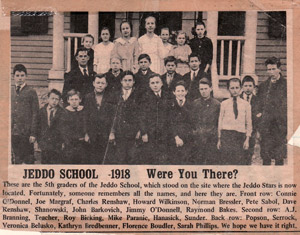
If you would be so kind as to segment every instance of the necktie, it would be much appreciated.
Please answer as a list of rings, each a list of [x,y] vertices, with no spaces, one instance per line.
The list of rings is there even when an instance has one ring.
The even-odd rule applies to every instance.
[[[248,103],[250,99],[250,95],[248,94],[247,94],[247,99]]]
[[[195,79],[195,72],[193,72],[192,79],[193,82]]]
[[[179,106],[182,107],[183,105],[183,100],[179,100]]]
[[[54,109],[50,109],[49,122],[49,126],[51,126],[54,116]]]
[[[78,107],[75,107],[73,108],[76,113],[78,111]]]
[[[233,110],[235,115],[235,119],[237,119],[238,115],[237,102],[237,97],[233,97]]]
[[[167,84],[169,87],[172,80],[172,75],[167,74]]]
[[[156,95],[159,99],[160,97],[159,92],[157,92]]]
[[[16,88],[16,92],[19,96],[20,90],[20,88],[22,87],[18,86]]]
[[[85,69],[83,69],[84,75],[84,77],[88,77],[87,70]]]

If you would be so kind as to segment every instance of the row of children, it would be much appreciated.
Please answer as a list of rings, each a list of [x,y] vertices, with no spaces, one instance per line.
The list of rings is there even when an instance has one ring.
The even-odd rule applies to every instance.
[[[26,85],[25,80],[27,73],[26,68],[22,65],[16,65],[14,69],[14,76],[16,83],[16,88],[13,92],[12,107],[12,148],[15,155],[15,163],[32,163],[33,159],[28,159],[30,151],[21,151],[20,143],[34,143],[36,138],[42,151],[42,163],[49,164],[194,164],[250,164],[252,152],[247,150],[253,149],[252,123],[256,118],[256,107],[251,112],[251,105],[255,98],[253,94],[255,83],[252,77],[245,77],[242,84],[238,78],[229,79],[228,88],[232,98],[223,101],[221,105],[216,99],[212,98],[212,87],[207,75],[195,76],[195,71],[199,70],[200,62],[198,56],[193,54],[188,58],[192,72],[183,77],[179,76],[175,78],[176,61],[175,57],[168,57],[165,62],[167,73],[164,77],[152,72],[148,76],[138,80],[139,76],[129,71],[122,73],[120,81],[120,89],[107,91],[109,83],[106,75],[95,75],[92,85],[95,89],[86,95],[81,106],[81,93],[73,89],[67,92],[67,98],[68,106],[64,109],[58,105],[62,95],[56,90],[50,91],[48,95],[48,104],[37,113],[37,100],[36,93]],[[139,62],[142,71],[149,71],[150,57],[146,55],[140,55]],[[23,121],[19,120],[20,116],[24,117]],[[241,94],[242,85],[245,91]],[[168,80],[170,74],[174,77]],[[25,126],[26,131],[22,132]]]
[[[165,27],[161,28],[161,32],[160,37],[154,33],[156,26],[156,19],[150,16],[145,19],[145,24],[146,34],[139,38],[131,37],[132,27],[131,23],[128,21],[123,21],[120,25],[120,29],[122,36],[114,41],[114,44],[110,40],[110,30],[106,27],[101,30],[100,35],[101,43],[94,46],[94,38],[91,34],[85,35],[82,39],[82,46],[87,49],[90,60],[88,64],[90,69],[99,74],[108,72],[110,65],[110,58],[119,58],[121,61],[122,69],[136,72],[138,67],[138,63],[137,59],[140,54],[148,54],[152,60],[151,70],[156,73],[162,74],[164,70],[163,65],[163,60],[168,56],[174,56],[177,60],[177,72],[183,75],[189,71],[188,62],[188,57],[192,52],[197,54],[201,60],[201,70],[209,74],[212,61],[213,46],[210,39],[206,37],[206,30],[204,22],[197,22],[195,26],[195,32],[196,36],[190,41],[190,45],[187,45],[187,34],[181,30],[176,33],[176,45],[169,44],[170,32],[169,28]]]

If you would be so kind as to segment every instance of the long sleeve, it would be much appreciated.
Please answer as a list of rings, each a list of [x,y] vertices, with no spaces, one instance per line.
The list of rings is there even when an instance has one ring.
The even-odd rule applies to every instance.
[[[38,123],[39,105],[38,98],[37,94],[35,90],[33,90],[31,97],[31,110],[32,114],[31,131],[31,136],[37,137],[38,131]]]
[[[251,137],[252,131],[252,119],[251,106],[249,103],[246,107],[246,118],[245,122],[246,126],[246,135],[247,137]]]
[[[220,139],[221,135],[221,130],[224,128],[222,127],[224,114],[225,114],[224,103],[222,102],[221,104],[219,117],[218,124],[218,136]]]

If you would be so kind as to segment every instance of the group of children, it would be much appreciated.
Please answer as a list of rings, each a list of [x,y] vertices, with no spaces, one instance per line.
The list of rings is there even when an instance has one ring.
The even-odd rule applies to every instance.
[[[100,34],[100,43],[94,46],[94,37],[89,34],[85,35],[82,39],[82,46],[88,50],[88,54],[90,58],[89,64],[97,74],[107,73],[110,68],[110,58],[120,58],[123,71],[129,70],[135,73],[138,68],[138,56],[141,54],[148,54],[151,59],[151,70],[156,73],[163,74],[165,71],[163,64],[164,59],[168,56],[174,56],[177,61],[177,72],[182,75],[186,74],[189,70],[188,61],[188,57],[192,52],[197,54],[202,59],[200,70],[209,74],[212,61],[212,54],[213,48],[211,40],[206,37],[206,30],[204,22],[198,22],[195,26],[195,37],[190,41],[190,45],[187,44],[188,40],[186,32],[180,31],[176,32],[175,45],[169,43],[170,37],[170,30],[166,27],[162,27],[160,31],[160,36],[156,35],[154,32],[156,28],[156,19],[150,16],[145,19],[145,24],[146,34],[137,39],[137,38],[131,36],[132,30],[132,24],[128,21],[123,21],[120,25],[120,29],[122,36],[114,41],[114,43],[110,41],[110,30],[106,27],[102,28]]]
[[[141,54],[138,58],[139,72],[135,74],[128,70],[124,72],[117,66],[120,73],[120,78],[113,87],[107,74],[97,74],[92,84],[95,89],[84,97],[74,89],[67,92],[67,103],[63,109],[60,104],[61,93],[54,89],[48,93],[48,103],[35,114],[35,123],[30,128],[41,150],[43,164],[210,164],[251,164],[251,156],[248,152],[252,130],[252,117],[251,106],[240,91],[244,88],[246,96],[251,95],[253,100],[255,83],[253,78],[249,76],[244,79],[242,84],[238,78],[229,79],[228,88],[232,98],[221,102],[212,97],[212,85],[208,75],[200,72],[200,60],[197,54],[192,53],[188,58],[190,70],[184,77],[176,72],[177,62],[175,56],[170,56],[165,59],[165,67],[167,72],[162,76],[150,70],[151,58],[146,54]],[[27,76],[26,68],[22,65],[17,65],[14,70],[15,80],[19,72]],[[30,101],[32,106],[38,103],[37,96],[31,98],[34,102]],[[23,94],[14,90],[14,94],[18,97]],[[12,99],[13,107],[19,104]],[[27,87],[24,79],[22,85]],[[13,112],[12,117],[19,114]],[[13,151],[19,146],[13,146]],[[111,63],[118,59],[111,59]]]

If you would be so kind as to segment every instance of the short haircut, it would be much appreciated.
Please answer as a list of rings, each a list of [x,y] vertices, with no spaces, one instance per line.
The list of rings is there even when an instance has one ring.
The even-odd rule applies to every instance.
[[[139,54],[138,61],[139,61],[145,58],[151,63],[151,59],[149,55],[147,54],[141,54],[140,56]]]
[[[197,57],[200,62],[201,62],[201,60],[198,54],[196,53],[192,53],[188,56],[188,60],[190,63],[190,59],[193,57]]]
[[[60,99],[62,95],[61,92],[60,93],[57,89],[53,89],[48,92],[48,96],[49,98],[51,94],[55,94],[55,95],[59,96]]]
[[[175,57],[173,56],[169,56],[165,58],[164,61],[164,65],[166,66],[168,62],[174,62],[177,67],[177,62]]]
[[[228,80],[227,85],[227,89],[229,89],[231,81],[232,82],[238,82],[241,88],[241,80],[238,78],[232,78]]]
[[[266,66],[270,64],[272,65],[276,65],[278,69],[279,67],[280,69],[281,64],[280,59],[279,59],[276,57],[269,57],[265,62],[265,64]]]
[[[26,67],[22,64],[18,64],[14,66],[13,73],[14,74],[17,72],[15,71],[24,72],[27,76],[27,71]]]
[[[122,74],[121,81],[122,81],[124,77],[129,75],[133,77],[133,81],[135,81],[135,77],[133,72],[128,70],[127,70]]]
[[[79,53],[79,52],[84,51],[88,53],[88,49],[84,47],[81,47],[77,49],[75,55],[75,57],[77,57]]]
[[[199,86],[201,84],[205,84],[210,86],[208,87],[212,87],[212,83],[209,78],[209,75],[207,73],[203,73],[199,81]]]
[[[204,22],[203,21],[200,21],[196,22],[194,27],[192,29],[192,33],[195,37],[196,35],[197,37],[196,28],[198,25],[203,25],[205,29],[206,29],[206,26]],[[205,35],[207,34],[207,31],[205,30],[204,36]]]
[[[100,79],[105,78],[107,84],[108,82],[106,76],[106,74],[96,74],[94,77],[93,81],[97,80],[95,79],[98,78]]]
[[[131,30],[132,30],[132,23],[131,22],[124,19],[124,21],[123,19],[120,25],[120,30],[121,32],[122,25],[126,23],[128,24]]]
[[[117,59],[121,62],[120,63],[122,62],[120,57],[115,56],[110,58],[110,64],[112,60],[113,59]]]
[[[91,34],[87,34],[83,36],[81,40],[81,43],[83,43],[86,37],[88,37],[92,39],[92,40],[94,44],[94,38]]]
[[[81,93],[78,91],[74,89],[71,89],[71,90],[67,92],[67,99],[68,99],[73,96],[75,95],[79,95],[78,96],[81,100]]]
[[[167,27],[162,27],[160,31],[161,34],[162,30],[168,30],[170,34],[170,29]]]
[[[242,81],[242,86],[243,86],[245,82],[252,82],[254,87],[255,87],[255,81],[253,77],[248,75],[244,77]]]
[[[155,17],[150,15],[151,16],[146,17],[145,20],[145,25],[148,18],[154,18],[155,22],[156,25],[156,18]]]
[[[160,75],[156,73],[154,73],[149,76],[149,81],[150,83],[150,79],[151,79],[155,77],[159,77],[162,82],[162,79]]]
[[[176,82],[173,88],[173,91],[175,91],[177,86],[182,86],[186,89],[184,90],[187,90],[187,86],[185,82],[182,80],[180,80]]]

